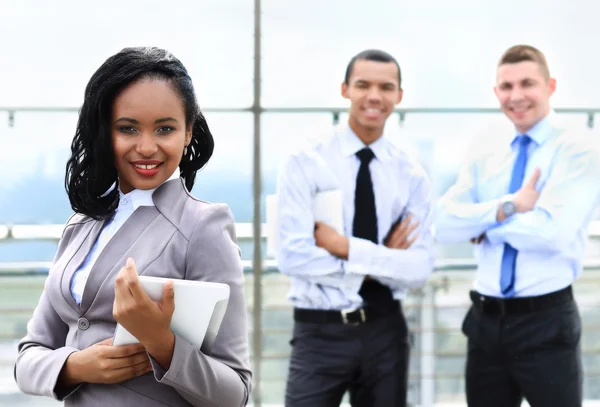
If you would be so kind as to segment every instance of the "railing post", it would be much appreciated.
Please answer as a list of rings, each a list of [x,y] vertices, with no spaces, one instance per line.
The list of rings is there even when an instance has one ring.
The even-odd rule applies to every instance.
[[[262,233],[261,228],[262,224],[261,213],[262,188],[261,153],[261,115],[262,111],[261,98],[261,0],[254,0],[254,67],[253,104],[252,108],[254,128],[253,163],[253,243],[254,241],[253,262],[253,358],[254,362],[253,369],[253,389],[252,396],[254,407],[262,407],[261,377],[262,355],[262,278],[263,274],[262,259]]]
[[[433,407],[435,404],[435,307],[436,284],[430,283],[423,288],[421,300],[420,316],[421,328],[421,344],[420,363],[421,369],[420,392],[420,407]]]
[[[402,111],[398,111],[399,121],[399,123],[400,127],[404,127],[406,116],[406,112]]]

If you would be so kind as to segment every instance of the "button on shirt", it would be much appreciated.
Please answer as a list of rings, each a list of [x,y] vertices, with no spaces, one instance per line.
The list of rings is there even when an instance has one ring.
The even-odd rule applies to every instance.
[[[536,186],[541,195],[532,211],[514,214],[501,223],[496,220],[498,207],[501,202],[512,197],[508,192],[511,174],[518,150],[517,134],[493,132],[482,136],[472,152],[472,157],[459,175],[457,181],[438,202],[435,227],[437,242],[462,242],[485,234],[486,238],[474,248],[478,266],[474,287],[479,292],[485,295],[501,297],[500,280],[501,263],[505,242],[517,250],[515,278],[515,296],[534,296],[553,292],[568,286],[580,275],[589,225],[599,201],[600,189],[600,157],[598,147],[591,134],[578,134],[564,128],[553,112],[526,133],[532,139],[528,151],[528,159],[523,184],[528,181],[538,166],[541,174]]]
[[[113,217],[105,223],[101,232],[86,259],[73,276],[70,288],[73,298],[77,304],[80,304],[88,277],[98,257],[110,240],[139,206],[155,206],[151,197],[156,189],[142,190],[136,189],[124,195],[119,188],[119,194],[120,198],[118,206]],[[167,181],[179,178],[181,173],[178,168]]]
[[[373,183],[377,215],[378,241],[382,242],[394,223],[409,212],[421,223],[416,231],[420,236],[408,250],[392,249],[365,239],[352,237],[356,180],[360,164],[356,153],[367,146],[353,132],[348,125],[344,125],[325,141],[315,144],[289,156],[280,170],[277,184],[279,237],[277,260],[280,271],[291,277],[291,289],[289,298],[295,307],[317,309],[339,309],[360,307],[364,302],[358,293],[365,276],[369,275],[390,287],[396,300],[403,298],[407,289],[423,285],[433,268],[433,258],[431,224],[431,184],[423,168],[384,136],[368,146],[376,154],[369,166]],[[347,261],[337,258],[315,245],[312,207],[316,192],[341,189],[343,197],[344,234],[349,238],[349,255]]]

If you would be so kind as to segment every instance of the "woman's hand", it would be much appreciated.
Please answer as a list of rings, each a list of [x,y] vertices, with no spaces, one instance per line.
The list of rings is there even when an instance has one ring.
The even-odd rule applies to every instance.
[[[115,286],[115,298],[113,306],[113,315],[116,321],[120,324],[143,344],[145,348],[166,371],[170,367],[175,339],[170,329],[170,325],[175,306],[174,297],[173,282],[169,281],[164,285],[162,299],[154,302],[141,287],[133,259],[128,258],[126,266],[121,269],[116,279]]]
[[[147,373],[152,370],[148,356],[142,344],[136,344],[121,346],[112,346],[112,339],[110,338],[79,351],[72,353],[67,359],[60,374],[59,383],[64,388],[69,388],[83,382],[108,384],[119,383]]]

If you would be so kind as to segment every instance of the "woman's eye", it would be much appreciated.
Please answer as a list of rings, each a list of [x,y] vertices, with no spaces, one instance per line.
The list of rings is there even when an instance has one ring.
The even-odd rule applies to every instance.
[[[164,126],[158,129],[158,133],[169,133],[175,130],[173,127],[169,126]]]
[[[119,129],[120,132],[128,134],[131,134],[136,132],[136,130],[134,127],[130,126],[120,126]]]

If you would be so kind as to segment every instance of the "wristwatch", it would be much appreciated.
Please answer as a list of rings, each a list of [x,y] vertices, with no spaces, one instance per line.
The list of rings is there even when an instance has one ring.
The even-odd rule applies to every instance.
[[[501,208],[502,211],[506,219],[507,218],[511,216],[516,212],[516,206],[512,200],[507,200],[502,203]]]

